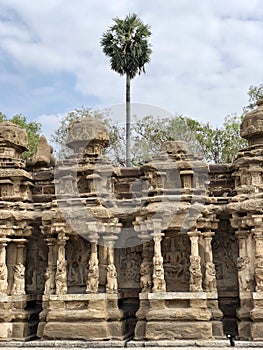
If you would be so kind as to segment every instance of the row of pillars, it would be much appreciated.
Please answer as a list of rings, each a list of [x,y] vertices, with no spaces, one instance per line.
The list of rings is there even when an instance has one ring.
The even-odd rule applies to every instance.
[[[25,267],[24,263],[25,251],[25,245],[27,241],[26,239],[15,239],[1,238],[0,241],[0,295],[6,295],[10,289],[10,295],[21,295],[25,294]],[[7,245],[14,242],[15,246],[15,264],[13,267],[13,277],[11,283],[13,284],[10,286],[8,286],[8,281],[10,280],[8,275],[7,258]]]
[[[164,235],[162,231],[162,219],[154,219],[149,222],[138,222],[134,229],[139,232],[137,236],[141,239],[143,246],[143,250],[142,255],[143,259],[140,270],[141,274],[141,288],[142,292],[166,292],[166,283],[164,275],[163,259],[161,247],[161,242]],[[216,276],[215,267],[213,261],[212,248],[211,243],[214,232],[209,231],[202,233],[196,229],[187,233],[191,244],[190,263],[189,270],[190,274],[189,291],[194,292],[198,292],[203,291],[202,282],[201,257],[200,258],[199,244],[201,236],[204,240],[205,279],[204,283],[206,292],[212,292],[216,291]],[[153,258],[152,259],[148,243],[151,238],[153,238],[154,246]]]
[[[58,234],[58,239],[50,237],[46,239],[48,250],[48,263],[46,275],[46,280],[44,294],[67,294],[67,265],[65,249],[66,243],[69,238],[65,232],[65,227],[62,223],[61,227],[57,225],[56,230]],[[114,244],[121,229],[121,224],[116,224],[105,224],[104,229],[107,233],[103,235],[103,245],[104,249],[102,259],[106,266],[106,293],[118,293],[117,280],[117,273],[114,258]],[[95,222],[90,224],[89,222],[88,229],[90,233],[86,236],[91,245],[91,250],[90,259],[88,265],[88,275],[86,287],[86,293],[98,293],[99,287],[99,270],[98,247],[99,238],[98,231],[102,227]]]
[[[143,222],[135,222],[134,226],[143,245],[142,260],[140,271],[141,276],[140,283],[142,292],[166,292],[166,283],[164,275],[163,259],[161,247],[161,242],[164,235],[162,231],[162,219],[154,219]],[[188,233],[191,244],[190,267],[190,281],[189,290],[192,292],[198,292],[203,291],[202,280],[201,259],[199,249],[199,240],[202,235],[204,242],[205,276],[205,290],[211,292],[216,291],[216,278],[215,267],[213,263],[212,249],[211,244],[213,232],[202,232],[195,230]],[[67,294],[67,264],[65,252],[66,241],[69,239],[65,233],[65,226],[57,226],[58,238],[47,238],[48,252],[48,265],[46,275],[45,294]],[[103,234],[103,240],[104,252],[101,258],[107,267],[106,280],[106,293],[117,293],[118,289],[117,282],[117,273],[114,258],[114,244],[121,229],[121,224],[113,224],[107,228],[108,234]],[[91,252],[88,269],[88,275],[86,289],[86,293],[97,293],[99,288],[99,270],[98,249],[97,251],[99,237],[97,223],[89,224],[89,231],[88,238],[91,244]],[[153,252],[153,257],[148,244],[152,238],[154,243]]]
[[[236,235],[238,239],[239,245],[239,256],[237,262],[238,271],[239,287],[240,291],[244,292],[263,291],[263,215],[253,215],[249,218],[250,222],[254,227],[251,231],[248,229],[240,228],[236,231]],[[243,220],[248,221],[247,217],[240,218],[239,224],[242,226]]]

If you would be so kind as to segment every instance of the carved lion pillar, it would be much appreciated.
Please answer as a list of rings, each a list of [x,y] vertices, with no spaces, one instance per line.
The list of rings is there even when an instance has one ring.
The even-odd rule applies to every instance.
[[[57,247],[58,245],[58,247],[57,268],[55,282],[56,280],[56,294],[58,295],[63,294],[67,294],[67,262],[65,256],[65,248],[66,242],[68,239],[65,234],[64,232],[60,232],[58,236]]]
[[[153,287],[152,291],[155,293],[160,292],[165,292],[166,290],[166,284],[164,276],[163,258],[161,248],[161,243],[164,233],[161,232],[161,228],[162,220],[160,219],[152,219],[151,222],[150,226],[152,226],[153,231],[152,235],[154,242],[154,246],[153,267]]]
[[[200,232],[196,230],[194,231],[188,232],[188,235],[190,239],[191,245],[190,265],[189,269],[190,273],[190,284],[189,288],[191,292],[197,292],[202,291],[202,281],[201,262],[201,258],[199,254],[199,238]]]
[[[250,274],[250,258],[249,258],[247,249],[248,239],[249,232],[245,230],[239,230],[235,233],[238,239],[239,245],[239,256],[237,259],[238,277],[239,287],[239,291],[242,292],[249,292],[253,291],[253,280],[251,275]]]
[[[48,248],[48,264],[45,276],[46,278],[44,293],[45,294],[55,294],[56,288],[55,276],[56,274],[56,257],[57,253],[56,248],[56,239],[54,238],[47,238],[46,240]]]
[[[152,265],[151,244],[151,236],[147,231],[147,227],[145,222],[139,221],[134,223],[135,232],[136,230],[138,233],[138,238],[141,240],[142,244],[142,257],[143,259],[140,268],[140,283],[141,291],[142,293],[151,292],[152,286],[152,269],[153,263]]]
[[[86,291],[86,293],[96,293],[98,292],[99,282],[99,268],[98,251],[97,247],[98,243],[98,239],[99,237],[94,227],[94,232],[89,235],[89,240],[91,244],[91,253],[89,262],[88,275]]]
[[[215,266],[213,262],[213,257],[211,241],[212,243],[212,237],[214,236],[214,232],[208,231],[203,233],[204,242],[205,256],[205,279],[204,283],[206,291],[207,292],[213,292],[217,291],[216,280],[216,273]]]
[[[25,289],[25,268],[24,261],[25,247],[25,243],[28,241],[25,239],[17,239],[13,241],[16,245],[16,264],[14,267],[13,283],[11,291],[12,296],[13,295],[21,295],[26,294]]]
[[[114,244],[117,238],[118,238],[114,233],[116,234],[120,232],[121,228],[121,224],[115,224],[111,225],[111,223],[106,230],[107,231],[108,229],[109,235],[104,236],[104,241],[107,247],[108,258],[107,261],[108,262],[107,269],[106,278],[107,276],[106,292],[111,294],[116,293],[118,292],[117,273],[117,272],[114,259]]]
[[[6,262],[6,248],[8,240],[9,239],[3,238],[1,238],[0,241],[0,295],[5,294],[7,293],[8,283],[8,272]]]
[[[255,273],[256,291],[263,291],[263,225],[263,216],[261,215],[253,215],[252,217],[254,221],[255,228],[252,231],[254,235],[255,245]]]

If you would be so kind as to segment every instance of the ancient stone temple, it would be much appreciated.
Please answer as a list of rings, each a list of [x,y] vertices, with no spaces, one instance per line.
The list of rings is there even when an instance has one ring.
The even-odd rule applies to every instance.
[[[142,341],[188,339],[223,339],[229,334],[241,340],[263,340],[263,101],[259,101],[256,109],[246,115],[241,125],[241,136],[248,140],[248,148],[240,150],[232,165],[208,165],[197,155],[192,153],[185,142],[165,142],[161,152],[140,167],[117,168],[102,154],[109,141],[107,131],[101,123],[88,117],[71,125],[68,134],[67,144],[73,151],[71,156],[62,160],[54,160],[51,148],[43,135],[33,157],[24,162],[22,154],[27,148],[27,133],[19,127],[9,122],[0,123],[0,335],[0,340],[28,340],[37,337],[42,340],[125,340]]]

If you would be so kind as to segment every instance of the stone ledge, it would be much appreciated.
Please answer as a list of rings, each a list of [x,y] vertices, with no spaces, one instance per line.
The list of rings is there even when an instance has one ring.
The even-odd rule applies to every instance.
[[[0,341],[0,348],[16,349],[21,348],[29,348],[35,349],[40,348],[72,348],[70,349],[79,348],[99,348],[103,349],[110,348],[135,348],[139,349],[152,348],[160,348],[158,349],[169,348],[171,349],[180,348],[230,348],[229,340],[207,340],[202,341],[192,340],[181,340],[137,341],[132,340],[130,341],[125,340],[121,341],[114,340],[108,341],[64,341],[56,340],[48,341],[32,340],[27,342],[17,341],[12,341],[8,342],[6,341]],[[257,348],[259,349],[263,347],[263,342],[249,341],[235,341],[235,348]]]
[[[201,299],[206,300],[207,296],[205,292],[161,292],[159,293],[140,293],[140,300],[146,299],[149,300],[174,300],[178,299],[183,300],[190,300]]]

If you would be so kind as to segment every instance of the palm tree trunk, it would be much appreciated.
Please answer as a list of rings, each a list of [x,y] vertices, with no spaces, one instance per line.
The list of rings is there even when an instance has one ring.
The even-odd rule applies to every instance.
[[[126,73],[126,167],[129,167],[131,164],[131,146],[130,148],[131,142],[131,127],[130,129],[131,123],[131,114],[130,95],[130,77],[129,73]]]

